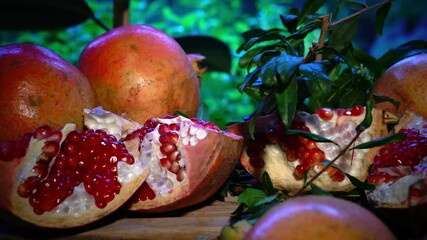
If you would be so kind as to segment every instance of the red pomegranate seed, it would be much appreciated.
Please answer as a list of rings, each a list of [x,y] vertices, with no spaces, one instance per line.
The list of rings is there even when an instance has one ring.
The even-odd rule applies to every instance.
[[[182,182],[185,178],[186,175],[185,168],[181,168],[178,173],[177,176],[177,181]]]
[[[162,144],[169,143],[173,144],[177,144],[179,139],[179,135],[177,133],[173,132],[168,132],[159,136],[159,142]]]
[[[319,117],[321,119],[327,121],[332,119],[334,114],[332,110],[329,108],[320,108],[315,111],[315,112]]]
[[[168,156],[175,152],[176,150],[177,152],[177,146],[175,144],[165,143],[167,144],[162,144],[160,147],[160,152],[165,155]]]
[[[152,189],[145,181],[140,188],[138,190],[135,195],[134,202],[138,202],[140,200],[144,201],[145,200],[151,200],[155,198],[156,196],[155,192]]]
[[[38,140],[45,139],[49,134],[52,130],[49,126],[44,125],[39,127],[34,131],[34,133],[33,137]]]

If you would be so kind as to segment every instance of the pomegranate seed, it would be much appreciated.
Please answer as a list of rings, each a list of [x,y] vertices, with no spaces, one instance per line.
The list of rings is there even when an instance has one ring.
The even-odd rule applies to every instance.
[[[307,169],[302,165],[300,164],[301,165],[297,165],[294,171],[294,173],[295,177],[300,179],[301,177],[302,179]]]
[[[172,165],[168,158],[161,158],[160,161],[161,165],[169,170],[170,169]]]
[[[334,114],[332,110],[329,108],[320,108],[315,111],[315,112],[319,117],[321,119],[327,121],[332,119]]]
[[[151,200],[155,198],[156,196],[155,192],[152,189],[146,182],[144,182],[141,187],[137,190],[136,197],[134,200],[134,202],[138,202],[139,200],[143,200],[142,201],[150,199]]]
[[[39,127],[34,131],[34,135],[33,137],[38,140],[40,140],[45,139],[52,130],[49,126],[45,125]]]
[[[177,181],[181,182],[185,179],[186,175],[185,169],[183,168],[181,168],[178,173],[177,176]]]
[[[177,146],[174,144],[167,143],[160,146],[160,152],[165,155],[168,156],[175,152],[176,150],[177,152]]]
[[[166,124],[161,124],[158,129],[158,130],[160,134],[164,134],[170,131],[169,126]]]

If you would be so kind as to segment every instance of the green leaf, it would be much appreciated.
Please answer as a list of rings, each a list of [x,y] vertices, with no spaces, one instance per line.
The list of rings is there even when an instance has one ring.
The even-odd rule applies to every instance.
[[[391,49],[378,59],[383,69],[387,69],[394,64],[402,60],[411,56],[427,52],[427,41],[421,40],[413,40],[400,45],[398,47]]]
[[[308,184],[310,185],[311,191],[314,195],[327,196],[332,196],[332,194],[324,190],[315,184],[313,183]]]
[[[338,107],[343,108],[350,108],[357,105],[363,105],[366,101],[368,97],[368,94],[367,94],[365,89],[359,88],[357,86],[353,85],[353,87],[348,90],[343,92],[339,100],[339,104]]]
[[[398,110],[400,106],[400,102],[396,100],[395,99],[388,96],[378,94],[374,92],[372,93],[374,104],[376,104],[384,102],[389,102],[395,106],[396,110]]]
[[[287,85],[288,83],[296,73],[298,67],[301,63],[303,61],[303,57],[299,57],[293,56],[290,55],[285,52],[282,52],[280,56],[276,59],[277,63],[277,72],[280,77],[280,83],[283,85]]]
[[[390,1],[383,5],[378,9],[376,13],[375,26],[375,30],[378,35],[382,35],[384,24],[390,10],[392,2]]]
[[[250,39],[241,45],[236,51],[238,53],[240,53],[242,51],[246,51],[253,47],[254,45],[259,43],[261,42],[275,40],[282,40],[286,38],[281,34],[284,31],[281,29],[271,29],[267,31],[259,36],[250,38]]]
[[[262,175],[262,181],[261,181],[263,189],[268,195],[272,195],[277,193],[277,191],[273,186],[271,179],[268,173],[266,172],[265,171]]]
[[[317,54],[329,55],[333,55],[338,57],[344,61],[349,68],[353,67],[352,66],[348,60],[347,62],[347,59],[342,52],[335,48],[330,46],[324,46],[316,51]]]
[[[375,188],[375,186],[361,181],[357,178],[351,175],[344,172],[343,172],[348,178],[353,185],[358,188],[364,190],[374,190]],[[340,171],[342,172],[341,169]]]
[[[242,92],[246,87],[251,85],[253,83],[258,79],[262,68],[258,67],[257,68],[245,76],[244,81],[239,87],[239,91]]]
[[[379,61],[372,56],[370,55],[366,52],[359,48],[354,48],[353,55],[354,59],[359,62],[365,66],[373,73],[375,77],[379,77],[382,73],[382,69],[380,64]]]
[[[332,30],[329,39],[329,45],[335,48],[340,51],[341,50],[350,45],[351,42],[356,33],[357,33],[360,16],[359,16],[352,18],[339,24],[333,29]]]
[[[354,147],[350,148],[350,150],[357,149],[367,149],[385,145],[391,143],[400,141],[406,138],[408,136],[404,133],[397,133],[392,135],[375,139],[365,143],[360,144]]]
[[[309,90],[311,96],[325,96],[330,92],[331,88],[331,80],[325,71],[323,64],[319,62],[314,62],[316,63],[308,63],[300,65],[299,68],[301,75],[302,76],[307,79],[306,83]]]
[[[324,4],[327,1],[325,0],[309,0],[305,2],[302,8],[301,12],[299,16],[298,24],[300,24],[304,22],[308,15],[316,13]]]
[[[281,14],[280,17],[282,23],[290,33],[294,33],[296,31],[298,24],[298,16],[293,14],[285,14],[287,15]]]
[[[345,0],[344,3],[344,5],[348,8],[349,8],[353,10],[359,11],[367,7],[368,7],[366,3],[366,1],[361,1],[349,0]]]
[[[263,191],[258,189],[252,188],[246,188],[238,197],[238,201],[239,203],[243,203],[249,207],[252,207],[256,205],[257,203],[258,202],[267,197],[267,194]]]
[[[290,126],[293,120],[296,111],[297,101],[297,96],[298,88],[297,83],[295,79],[292,79],[289,83],[287,87],[284,91],[275,93],[275,98],[278,105],[278,109],[282,120],[285,125],[286,126]]]
[[[277,58],[279,57],[273,57],[272,59],[263,65],[261,67],[260,77],[264,85],[268,87],[275,87],[279,85],[279,83],[277,77]]]
[[[373,101],[370,100],[366,102],[365,111],[365,116],[363,121],[356,127],[356,131],[359,132],[361,132],[367,129],[371,126],[373,120],[372,113],[373,105]]]
[[[334,144],[339,146],[339,145],[331,140],[324,137],[320,135],[314,134],[313,133],[301,130],[289,129],[287,129],[286,134],[287,135],[296,135],[301,136],[308,139],[312,140],[316,142],[325,142],[334,143]]]

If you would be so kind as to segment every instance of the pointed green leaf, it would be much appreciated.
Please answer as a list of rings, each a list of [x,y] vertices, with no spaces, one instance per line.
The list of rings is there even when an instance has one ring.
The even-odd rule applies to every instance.
[[[297,97],[298,87],[295,79],[292,79],[289,83],[287,87],[284,91],[275,93],[275,98],[278,105],[278,109],[282,120],[285,125],[286,126],[290,126],[293,120],[296,111],[297,101]]]
[[[299,68],[301,75],[302,76],[307,79],[306,83],[309,90],[311,96],[327,96],[331,89],[331,81],[329,77],[325,71],[323,64],[319,62],[314,62],[316,63],[308,63],[300,65]]]
[[[271,179],[268,173],[266,172],[265,171],[262,175],[262,179],[261,183],[264,190],[268,195],[272,195],[277,193],[277,191],[273,186]]]
[[[400,102],[396,100],[395,99],[388,96],[378,94],[374,92],[372,93],[374,104],[376,104],[384,102],[389,102],[394,105],[396,109],[399,109],[400,105]]]
[[[267,197],[267,194],[263,191],[258,189],[252,188],[247,188],[239,195],[238,200],[239,203],[243,203],[247,205],[249,207],[255,206],[257,202],[258,202]]]
[[[358,25],[360,17],[358,16],[353,18],[352,18],[339,24],[332,29],[329,39],[329,45],[335,48],[340,51],[341,50],[342,50],[350,44],[358,29]]]
[[[304,22],[308,15],[316,13],[324,4],[327,1],[325,0],[309,0],[305,2],[300,13],[298,22],[299,24]]]
[[[326,138],[320,135],[314,134],[313,133],[301,130],[289,129],[287,129],[286,134],[287,135],[296,135],[301,136],[308,139],[312,140],[316,142],[325,142],[334,143],[335,145],[339,145],[338,144],[329,139]]]
[[[360,144],[354,147],[350,148],[350,150],[357,149],[367,149],[382,146],[391,143],[400,141],[406,138],[408,136],[404,133],[397,133],[392,135],[375,139],[365,143]]]
[[[356,131],[359,132],[361,132],[367,129],[371,126],[373,120],[372,113],[373,105],[373,101],[370,100],[366,102],[365,111],[365,116],[363,121],[356,127]]]
[[[382,35],[384,24],[391,7],[392,2],[390,1],[383,5],[378,9],[376,13],[375,26],[375,30],[378,35]]]
[[[257,68],[245,76],[244,81],[239,87],[239,91],[242,92],[243,92],[244,89],[249,86],[256,81],[259,77],[261,70],[260,66],[259,68],[258,66]]]
[[[311,191],[314,195],[327,196],[332,196],[332,194],[324,190],[315,184],[313,183],[308,184],[310,185]]]
[[[294,33],[296,31],[298,23],[298,16],[293,14],[281,14],[280,17],[282,23],[290,33]]]
[[[357,178],[349,174],[343,172],[348,178],[353,185],[358,188],[364,190],[374,190],[375,188],[375,186],[361,181]],[[342,172],[341,169],[340,171]]]
[[[407,42],[398,46],[398,47],[391,49],[378,59],[383,69],[387,69],[394,64],[402,60],[411,56],[427,52],[427,41],[423,40],[414,40]]]
[[[344,3],[344,4],[346,7],[356,11],[359,11],[367,7],[366,1],[362,0],[357,1],[353,0],[345,0]]]
[[[285,52],[282,52],[280,56],[276,59],[277,63],[277,72],[280,77],[279,82],[283,85],[287,85],[288,83],[293,77],[298,69],[298,67],[301,63],[303,61],[303,57],[299,57],[293,56],[290,55]]]

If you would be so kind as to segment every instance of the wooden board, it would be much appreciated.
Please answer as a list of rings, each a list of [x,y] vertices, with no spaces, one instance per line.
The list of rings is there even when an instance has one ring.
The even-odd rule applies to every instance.
[[[211,201],[191,208],[171,213],[155,214],[126,214],[119,212],[112,215],[91,226],[86,226],[80,229],[55,231],[44,230],[40,231],[36,231],[14,227],[0,222],[0,239],[28,239],[43,238],[68,239],[112,239],[116,240],[121,239],[137,239],[141,240],[150,239],[191,239],[204,240],[217,239],[220,234],[222,228],[229,223],[230,215],[237,207],[236,201]]]

